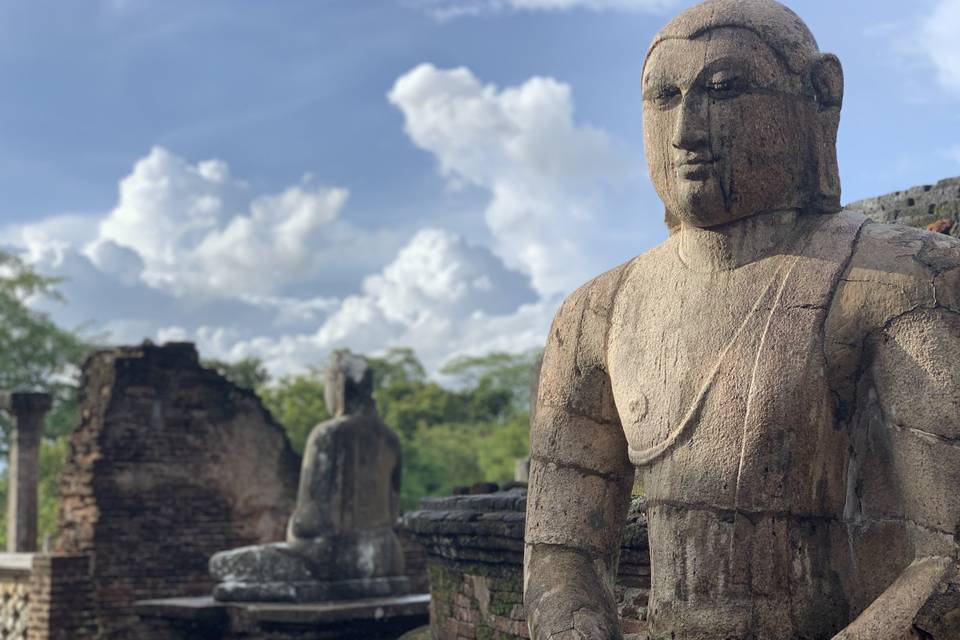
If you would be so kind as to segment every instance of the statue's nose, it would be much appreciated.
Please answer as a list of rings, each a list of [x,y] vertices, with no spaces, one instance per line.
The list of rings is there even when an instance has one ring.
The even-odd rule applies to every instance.
[[[674,147],[680,150],[693,151],[704,148],[709,143],[708,129],[707,98],[693,91],[689,91],[683,96],[678,109],[671,142]]]

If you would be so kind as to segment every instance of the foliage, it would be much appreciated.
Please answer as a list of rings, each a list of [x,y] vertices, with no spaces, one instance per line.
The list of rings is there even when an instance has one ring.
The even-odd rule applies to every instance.
[[[537,353],[517,354],[496,353],[478,357],[461,357],[453,360],[440,371],[448,386],[430,379],[425,368],[410,348],[394,348],[382,356],[368,359],[374,375],[374,395],[381,418],[400,436],[404,459],[402,501],[405,509],[415,508],[422,496],[449,494],[455,486],[470,485],[479,481],[505,482],[513,479],[516,459],[528,455],[529,421],[529,372]],[[272,414],[286,429],[295,450],[301,453],[310,429],[329,417],[323,398],[323,378],[317,369],[307,374],[283,378],[259,387],[257,391]],[[246,366],[256,369],[254,361]]]
[[[529,411],[529,395],[530,371],[540,352],[517,354],[494,352],[483,356],[461,356],[453,359],[441,368],[440,373],[453,378],[459,385],[474,389],[474,393],[481,398],[495,396],[509,400],[510,408],[517,411]]]
[[[202,365],[207,368],[213,369],[237,386],[244,389],[256,390],[269,382],[270,376],[266,367],[259,358],[246,358],[235,362],[228,362],[216,359],[206,359],[202,361]]]
[[[45,440],[41,442],[40,459],[39,503],[38,508],[39,515],[38,529],[41,546],[46,538],[54,539],[58,530],[59,507],[59,477],[65,463],[69,448],[68,436],[61,436],[54,440]]]
[[[40,454],[39,513],[40,542],[55,535],[58,515],[57,492],[58,476],[67,455],[67,435],[75,424],[77,376],[80,364],[93,347],[88,339],[78,333],[61,329],[47,315],[32,308],[28,303],[40,299],[61,300],[56,288],[57,280],[39,274],[17,257],[0,251],[0,389],[20,391],[44,391],[52,394],[55,403],[46,418]],[[11,425],[10,416],[0,413],[0,455],[7,457]],[[0,476],[0,496],[6,504],[7,474],[3,472]],[[0,517],[0,544],[6,545],[6,517]]]
[[[91,348],[90,344],[77,333],[61,329],[45,314],[28,307],[28,301],[44,298],[56,300],[61,299],[55,288],[57,280],[40,275],[20,259],[12,255],[0,251],[0,389],[13,390],[46,391],[54,395],[54,405],[45,423],[45,436],[56,437],[68,433],[73,424],[75,409],[76,376],[81,362]],[[0,428],[2,432],[0,443],[0,454],[6,455],[10,425],[9,418],[0,414]]]
[[[298,454],[302,454],[308,436],[313,427],[330,417],[324,399],[324,387],[321,374],[316,370],[305,375],[285,377],[274,384],[260,387],[258,392],[264,404],[278,422],[284,426],[293,448]]]

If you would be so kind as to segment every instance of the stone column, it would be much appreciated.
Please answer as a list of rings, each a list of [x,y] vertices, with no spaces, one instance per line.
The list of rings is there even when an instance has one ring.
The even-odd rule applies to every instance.
[[[7,547],[8,552],[32,552],[37,550],[38,522],[39,449],[44,417],[52,406],[52,396],[46,393],[12,392],[1,392],[0,397],[0,406],[14,417],[10,440],[8,502]]]

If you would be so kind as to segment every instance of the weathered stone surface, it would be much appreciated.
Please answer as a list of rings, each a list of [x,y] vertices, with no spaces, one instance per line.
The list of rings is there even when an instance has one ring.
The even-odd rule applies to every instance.
[[[372,395],[372,372],[363,358],[343,352],[334,355],[325,380],[326,401],[334,418],[315,427],[306,443],[296,508],[288,523],[286,542],[221,551],[210,559],[210,572],[220,581],[213,594],[221,601],[307,602],[404,594],[410,590],[409,580],[404,576],[404,550],[394,529],[399,514],[400,448],[397,436],[378,418]]]
[[[30,577],[30,610],[27,622],[29,626],[28,639],[33,640],[92,640],[100,638],[96,615],[97,609],[91,579],[91,556],[81,556],[35,554],[32,559]]]
[[[81,420],[71,437],[70,455],[61,478],[60,548],[65,552],[91,555],[91,574],[96,620],[103,638],[130,639],[142,635],[131,605],[137,599],[207,594],[214,585],[206,569],[210,555],[220,549],[269,541],[282,537],[288,515],[294,509],[299,462],[282,431],[251,392],[237,388],[215,372],[201,367],[194,347],[188,344],[146,345],[102,351],[90,357],[83,369],[79,409]]]
[[[657,35],[646,57],[642,79],[645,147],[651,179],[666,208],[671,234],[667,242],[584,285],[563,303],[548,337],[531,439],[532,461],[526,523],[525,605],[532,638],[620,638],[614,586],[618,544],[635,466],[646,493],[650,552],[649,639],[701,640],[861,637],[898,640],[908,631],[936,639],[957,637],[939,620],[960,617],[960,598],[949,576],[956,576],[960,511],[960,242],[939,233],[871,223],[857,209],[872,209],[862,203],[841,212],[836,136],[843,93],[843,74],[837,57],[822,53],[800,17],[772,0],[709,0],[680,14]]]
[[[13,426],[10,436],[7,503],[7,551],[12,553],[37,551],[38,546],[38,485],[40,469],[40,444],[45,416],[52,406],[52,396],[47,393],[25,392],[0,392],[0,408],[9,412],[13,418]]]
[[[136,602],[136,609],[149,631],[150,640],[299,640],[394,640],[409,630],[419,627],[427,620],[429,597],[424,594],[305,604],[257,603],[222,603],[208,596],[200,598],[177,598]]]

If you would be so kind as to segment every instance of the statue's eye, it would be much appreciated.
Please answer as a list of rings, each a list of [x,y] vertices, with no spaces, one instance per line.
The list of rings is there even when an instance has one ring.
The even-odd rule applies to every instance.
[[[654,94],[654,99],[658,106],[664,108],[668,108],[677,102],[681,94],[681,92],[679,88],[675,86],[664,86],[657,89]]]
[[[706,90],[710,97],[716,99],[727,99],[739,96],[746,90],[746,83],[741,77],[724,74],[716,74],[707,81]]]

